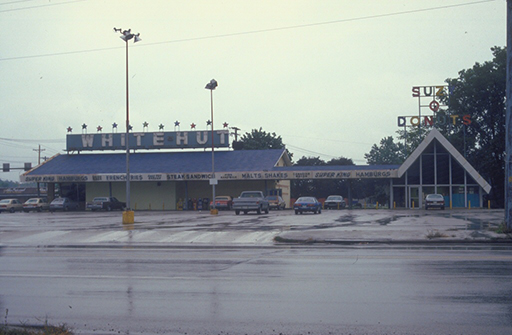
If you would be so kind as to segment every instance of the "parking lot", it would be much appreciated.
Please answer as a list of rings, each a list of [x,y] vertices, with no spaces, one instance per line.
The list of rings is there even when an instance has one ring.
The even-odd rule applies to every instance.
[[[235,216],[234,211],[222,211],[217,215],[212,215],[207,211],[136,211],[134,225],[122,225],[122,212],[56,212],[4,213],[0,214],[0,244],[7,245],[55,246],[62,245],[121,245],[125,244],[180,245],[270,245],[281,243],[387,243],[475,242],[510,241],[510,236],[498,232],[504,220],[504,210],[471,209],[451,210],[409,210],[361,209],[359,210],[325,210],[320,214],[312,214],[295,215],[292,210],[276,211],[261,215],[253,214]]]

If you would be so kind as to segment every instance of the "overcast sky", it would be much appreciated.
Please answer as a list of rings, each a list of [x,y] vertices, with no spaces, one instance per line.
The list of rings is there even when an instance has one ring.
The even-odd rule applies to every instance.
[[[103,126],[103,133],[112,131],[112,123],[119,123],[123,132],[126,114],[124,43],[112,29],[116,27],[139,32],[143,41],[129,46],[130,90],[130,119],[135,131],[143,131],[143,122],[149,122],[149,131],[157,131],[160,124],[165,124],[165,131],[174,131],[174,121],[180,121],[180,131],[190,130],[190,123],[198,124],[197,129],[206,129],[206,122],[210,117],[210,92],[203,87],[214,77],[219,83],[214,93],[214,114],[215,128],[221,129],[224,122],[245,132],[260,128],[280,135],[296,161],[303,156],[316,157],[326,160],[342,156],[353,159],[356,164],[365,164],[364,155],[384,137],[397,135],[397,116],[418,114],[418,99],[412,97],[412,87],[443,84],[446,79],[458,77],[458,71],[492,59],[490,47],[506,45],[506,1],[436,0],[294,0],[245,1],[241,0],[176,1],[164,0],[139,1],[95,0],[0,0],[0,162],[20,167],[26,162],[37,164],[39,143],[44,150],[43,157],[64,153],[67,128],[72,126],[74,134],[80,134],[82,123],[88,124],[88,133],[96,133],[96,126]],[[18,180],[20,172],[0,173],[0,179]]]

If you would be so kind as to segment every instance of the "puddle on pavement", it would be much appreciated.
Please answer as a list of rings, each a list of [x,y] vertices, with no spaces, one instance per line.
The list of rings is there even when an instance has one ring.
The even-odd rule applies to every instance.
[[[441,215],[428,215],[434,217],[439,216],[437,217],[452,219],[456,219],[464,221],[467,223],[465,230],[487,230],[494,226],[498,226],[500,223],[494,222],[494,223],[487,219],[476,218],[464,215],[460,215],[448,213]],[[418,218],[423,217],[426,215],[412,214],[410,215],[400,215],[400,217],[411,217]],[[452,231],[461,230],[460,228],[453,228]]]
[[[448,214],[443,216],[447,218],[452,218],[462,220],[467,222],[466,230],[488,230],[493,225],[489,220],[460,215],[456,215]]]

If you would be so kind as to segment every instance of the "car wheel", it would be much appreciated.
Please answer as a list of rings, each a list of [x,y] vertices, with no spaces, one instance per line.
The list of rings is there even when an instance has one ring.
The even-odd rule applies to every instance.
[[[109,211],[113,210],[112,209],[111,206],[107,206],[106,210]]]
[[[240,214],[240,210],[235,210],[235,214],[238,215]]]
[[[297,215],[299,211],[295,210],[295,215]]]
[[[321,214],[321,209],[319,209],[318,212],[318,214]]]
[[[269,214],[269,207],[267,207],[264,212],[266,213],[264,214]]]
[[[425,210],[428,210],[428,206],[425,206]]]
[[[445,209],[444,205],[442,208],[441,206],[441,210],[444,210]]]
[[[249,212],[245,210],[244,212],[243,210],[244,214],[247,214]]]
[[[38,207],[37,210],[38,212],[42,212],[42,207]]]
[[[14,213],[15,212],[15,208],[13,207],[11,207],[9,211],[11,212],[9,213]]]

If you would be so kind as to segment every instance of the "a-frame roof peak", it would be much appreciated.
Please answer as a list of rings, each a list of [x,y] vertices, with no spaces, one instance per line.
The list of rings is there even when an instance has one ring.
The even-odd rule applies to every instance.
[[[401,178],[404,174],[420,156],[433,141],[437,140],[448,152],[470,175],[486,193],[490,193],[491,186],[487,182],[456,149],[436,128],[432,128],[425,138],[398,169],[398,177]]]

